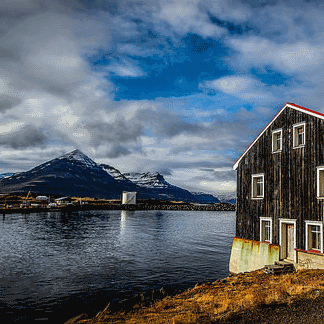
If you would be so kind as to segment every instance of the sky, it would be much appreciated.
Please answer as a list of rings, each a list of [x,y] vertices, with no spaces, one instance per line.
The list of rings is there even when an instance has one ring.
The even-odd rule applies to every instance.
[[[39,164],[78,148],[95,161],[108,164],[123,172],[159,172],[171,183],[189,190],[211,193],[236,190],[236,173],[232,168],[234,163],[265,126],[287,101],[324,113],[324,1],[190,0],[111,0],[0,0],[0,173],[26,171]]]

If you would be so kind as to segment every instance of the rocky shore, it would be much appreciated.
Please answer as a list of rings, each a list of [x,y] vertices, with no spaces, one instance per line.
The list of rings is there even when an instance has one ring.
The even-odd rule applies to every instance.
[[[235,205],[230,204],[226,203],[201,205],[180,203],[169,204],[165,203],[160,204],[156,203],[156,204],[141,203],[134,205],[123,205],[120,203],[116,203],[112,204],[98,204],[76,205],[64,206],[51,209],[47,208],[4,208],[0,210],[0,214],[22,213],[23,214],[40,212],[57,211],[73,211],[96,210],[173,210],[204,211],[235,211]]]
[[[216,323],[324,323],[324,270],[303,270],[290,274],[273,275],[265,274],[263,270],[248,273],[241,274],[211,283],[199,285],[175,296],[169,296],[157,301],[152,305],[148,305],[146,300],[140,298],[131,308],[127,303],[115,309],[113,305],[109,305],[94,317],[89,319],[85,313],[69,320],[66,324],[142,323],[180,323],[184,324],[195,323],[211,324]]]

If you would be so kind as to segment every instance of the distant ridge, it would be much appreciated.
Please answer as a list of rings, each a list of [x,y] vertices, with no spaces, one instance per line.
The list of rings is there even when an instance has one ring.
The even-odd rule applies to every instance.
[[[11,176],[15,173],[3,173],[1,174],[0,175],[0,179]]]
[[[0,179],[0,192],[7,193],[25,193],[29,191],[45,194],[51,194],[68,196],[91,197],[110,199],[120,199],[123,191],[137,191],[139,199],[145,199],[170,200],[197,203],[219,203],[219,199],[211,195],[202,193],[194,193],[168,183],[161,174],[148,172],[144,173],[127,173],[123,174],[114,167],[104,164],[98,164],[78,149],[37,166],[28,171],[12,174],[8,174]]]

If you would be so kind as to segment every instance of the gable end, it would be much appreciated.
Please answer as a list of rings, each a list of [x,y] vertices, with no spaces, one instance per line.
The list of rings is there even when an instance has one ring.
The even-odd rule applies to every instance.
[[[272,119],[261,132],[257,137],[248,147],[235,163],[233,166],[233,169],[236,170],[238,166],[242,159],[252,147],[266,131],[281,114],[286,108],[291,108],[296,110],[310,115],[324,120],[324,114],[320,113],[298,105],[291,103],[286,103],[280,110]]]

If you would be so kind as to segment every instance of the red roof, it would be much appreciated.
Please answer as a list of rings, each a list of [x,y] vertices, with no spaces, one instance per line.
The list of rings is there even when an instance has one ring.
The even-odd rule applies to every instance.
[[[282,111],[288,107],[298,110],[319,118],[324,119],[324,114],[317,112],[301,106],[297,105],[293,103],[289,103],[287,102],[265,127],[257,137],[249,146],[234,164],[232,169],[236,170],[238,166],[239,163],[244,156],[250,149],[254,144],[268,128],[274,121],[282,112]]]

